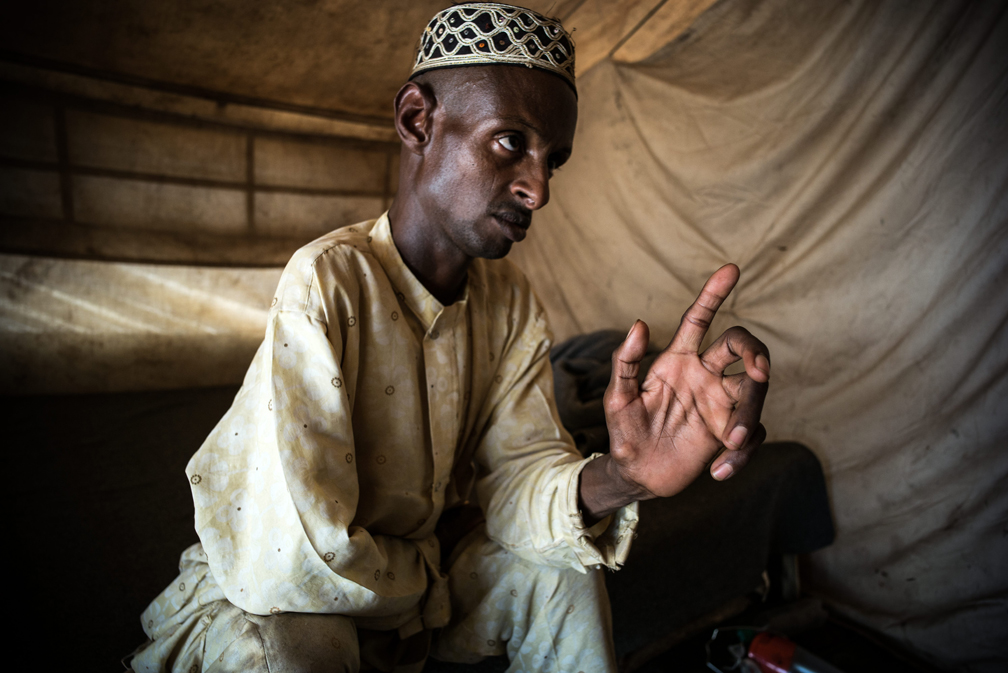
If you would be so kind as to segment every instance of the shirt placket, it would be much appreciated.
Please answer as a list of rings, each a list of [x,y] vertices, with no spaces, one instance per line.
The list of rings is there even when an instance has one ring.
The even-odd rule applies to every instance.
[[[449,482],[459,429],[462,389],[458,366],[457,351],[459,336],[456,328],[459,318],[459,307],[455,305],[445,308],[438,314],[423,340],[426,376],[428,385],[428,405],[434,469],[433,473],[432,498],[436,511],[440,511],[444,505],[446,488]]]

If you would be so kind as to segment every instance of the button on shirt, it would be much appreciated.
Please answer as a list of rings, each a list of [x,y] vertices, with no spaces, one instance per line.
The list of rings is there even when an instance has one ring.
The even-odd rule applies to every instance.
[[[602,564],[614,569],[625,561],[637,520],[637,504],[619,510],[599,536],[587,530],[578,509],[578,476],[586,463],[558,419],[548,355],[552,339],[542,307],[522,274],[507,260],[474,260],[461,299],[443,307],[408,270],[395,247],[386,215],[376,220],[334,231],[298,251],[284,270],[269,316],[266,334],[231,408],[187,466],[196,509],[196,526],[214,578],[230,602],[256,615],[288,611],[348,614],[369,628],[399,628],[420,618],[428,629],[445,624],[449,614],[446,580],[439,570],[439,545],[433,529],[444,508],[477,499],[487,519],[487,535],[507,550],[534,562],[584,571]]]

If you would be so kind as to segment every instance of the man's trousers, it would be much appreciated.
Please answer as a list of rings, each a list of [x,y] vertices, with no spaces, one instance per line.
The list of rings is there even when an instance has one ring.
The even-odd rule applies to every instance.
[[[574,570],[540,566],[518,558],[487,538],[482,526],[461,542],[448,570],[452,610],[451,624],[435,633],[424,632],[400,642],[397,633],[359,630],[350,616],[290,613],[262,616],[246,613],[223,598],[210,573],[198,544],[183,554],[183,572],[175,582],[199,582],[203,589],[198,595],[220,598],[191,606],[175,618],[178,623],[158,629],[151,619],[148,630],[158,632],[156,639],[140,649],[131,662],[136,673],[161,671],[218,673],[245,671],[257,673],[380,670],[404,673],[422,670],[427,655],[445,661],[477,663],[484,657],[506,653],[511,663],[509,671],[591,673],[616,670],[610,610],[601,569],[582,574]]]

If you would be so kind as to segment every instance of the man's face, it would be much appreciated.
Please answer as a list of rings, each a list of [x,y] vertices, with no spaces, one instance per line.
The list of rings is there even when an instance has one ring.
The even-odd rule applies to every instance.
[[[570,157],[577,118],[577,100],[571,89],[557,77],[539,70],[508,66],[464,67],[444,73],[448,76],[436,81],[437,99],[429,149],[424,156],[420,179],[425,212],[436,213],[443,235],[469,257],[501,258],[510,250],[512,243],[524,239],[534,211],[548,203],[550,176]]]

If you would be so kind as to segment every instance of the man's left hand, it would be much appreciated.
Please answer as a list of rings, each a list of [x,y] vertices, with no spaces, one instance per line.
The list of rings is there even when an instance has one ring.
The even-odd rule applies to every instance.
[[[727,330],[701,354],[698,349],[719,307],[737,283],[740,273],[735,264],[727,264],[709,278],[696,301],[688,308],[669,346],[657,357],[642,385],[637,384],[640,364],[647,350],[649,331],[646,324],[638,320],[613,356],[612,377],[603,401],[610,438],[609,459],[591,462],[582,475],[581,502],[589,519],[599,518],[625,504],[637,500],[675,495],[696,479],[709,466],[714,479],[724,480],[743,466],[767,435],[759,421],[768,385],[770,369],[769,353],[765,345],[740,326]],[[746,371],[726,376],[724,370],[741,359]]]

